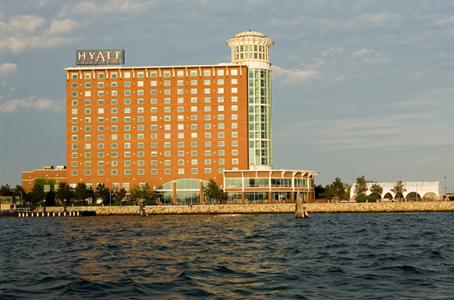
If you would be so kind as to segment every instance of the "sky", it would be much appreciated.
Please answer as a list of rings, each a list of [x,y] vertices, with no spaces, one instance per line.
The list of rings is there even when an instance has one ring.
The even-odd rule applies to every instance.
[[[410,180],[447,181],[447,189],[454,192],[454,0],[422,1],[231,1],[147,1],[117,0],[49,1],[1,0],[0,5],[0,184],[20,184],[20,171],[51,165],[65,165],[65,68],[75,65],[75,49],[125,48],[126,65],[161,65],[214,64],[230,61],[230,51],[224,42],[238,32],[249,30],[262,32],[275,41],[271,54],[273,77],[273,168],[309,169],[320,172],[316,184],[329,184],[337,177],[350,184],[359,176],[378,181]]]

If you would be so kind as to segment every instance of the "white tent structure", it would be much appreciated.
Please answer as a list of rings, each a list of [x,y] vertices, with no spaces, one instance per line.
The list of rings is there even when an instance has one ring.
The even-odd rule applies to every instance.
[[[402,182],[405,190],[402,194],[404,200],[438,200],[442,199],[441,185],[440,181],[410,181],[406,182]],[[397,182],[368,182],[367,185],[368,190],[365,195],[370,195],[371,193],[370,189],[373,184],[377,184],[383,188],[383,192],[380,196],[383,201],[390,201],[396,199],[396,194],[392,191],[396,183]],[[355,187],[356,183],[353,183],[350,192],[350,199],[355,199]]]

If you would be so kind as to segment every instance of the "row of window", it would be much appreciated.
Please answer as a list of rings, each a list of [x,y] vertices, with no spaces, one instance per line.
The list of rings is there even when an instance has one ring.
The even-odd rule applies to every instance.
[[[180,89],[176,89],[176,95],[184,95],[187,91],[192,95],[196,95],[199,93],[199,89],[195,88],[191,88],[190,90]],[[216,92],[216,89],[204,88],[202,93],[206,95]],[[103,91],[105,90],[100,90],[96,92],[98,97],[102,97],[110,93]],[[86,97],[91,97],[92,93],[89,89],[80,94]],[[238,94],[238,87],[230,87],[230,93],[234,94]],[[217,87],[217,94],[224,94],[226,90],[222,87]],[[163,89],[163,95],[172,95],[172,90],[170,89]],[[143,89],[134,90],[134,92],[137,91],[137,95],[140,96],[146,95]],[[123,90],[123,96],[131,96],[131,90],[127,89],[128,90]],[[150,89],[150,95],[158,95],[158,89]],[[118,90],[111,90],[110,92],[112,97],[118,96]],[[77,91],[72,91],[71,94],[72,97],[77,97],[79,94]]]
[[[203,152],[203,155],[208,157],[212,155],[213,151],[209,149],[205,149]],[[171,157],[171,150],[165,150],[159,154],[164,155],[164,157]],[[115,151],[110,152],[110,157],[115,158],[119,158],[119,152]],[[131,158],[131,151],[123,151],[123,158]],[[192,157],[198,157],[199,155],[198,150],[191,150],[190,152]],[[184,157],[185,155],[184,150],[177,150],[177,157]],[[105,156],[104,151],[97,151],[97,158],[104,158]],[[137,151],[137,156],[138,158],[145,157],[145,151]],[[217,156],[224,156],[226,151],[221,149],[217,151]],[[151,151],[150,153],[151,157],[158,157],[158,151]],[[92,158],[91,152],[84,152],[84,158]],[[239,151],[236,149],[231,150],[231,154],[235,156],[239,155]],[[73,151],[71,156],[74,160],[78,158],[77,152]],[[91,146],[89,148],[84,150],[91,150]],[[136,153],[133,152],[134,156]],[[111,149],[116,149],[115,147]],[[129,147],[125,149],[130,149]],[[76,149],[72,150],[77,150],[77,146]],[[104,148],[99,149],[103,150]]]
[[[238,102],[238,97],[232,96],[231,98],[217,97],[217,102],[219,103],[230,102],[234,103]],[[169,97],[165,97],[162,102],[165,104],[169,104],[174,103],[175,99]],[[188,101],[193,104],[198,103],[198,97],[191,97]],[[158,98],[151,98],[149,104],[154,105],[158,104]],[[183,97],[176,98],[177,104],[184,104],[185,102]],[[145,103],[143,98],[137,98],[137,105],[144,105]],[[75,106],[79,105],[79,101],[76,99],[72,99],[70,105]],[[131,99],[123,99],[122,103],[125,105],[131,105]],[[118,105],[118,99],[111,99],[110,102],[111,105]],[[203,102],[206,103],[211,103],[211,97],[204,97]],[[97,102],[98,105],[104,105],[106,100],[102,99],[98,99]],[[88,105],[92,105],[91,99],[85,99],[83,104]]]
[[[131,114],[131,107],[123,107],[123,114]],[[218,112],[225,112],[225,105],[219,105],[216,107]],[[213,106],[209,105],[205,105],[203,111],[206,112],[211,112]],[[164,106],[162,110],[166,113],[170,113],[172,106]],[[71,115],[77,115],[79,111],[78,108],[71,108]],[[177,113],[183,113],[185,108],[184,106],[177,106]],[[83,110],[85,114],[92,114],[92,108],[84,108]],[[198,112],[198,106],[190,106],[190,112]],[[105,114],[105,108],[97,108],[97,114]],[[137,107],[137,113],[145,113],[145,108],[143,107]],[[231,111],[238,111],[238,105],[231,105],[230,108]],[[118,114],[118,108],[111,108],[111,114]],[[152,112],[157,112],[159,107],[151,107],[150,110]]]
[[[210,80],[212,79],[203,79],[203,85],[210,85],[213,83],[217,83],[217,85],[225,85],[225,79]],[[162,84],[164,87],[168,87],[172,86],[172,80],[163,80]],[[185,80],[176,80],[176,86],[181,87],[185,86]],[[131,87],[134,83],[130,81],[123,81],[123,87]],[[197,86],[200,82],[196,79],[192,79],[190,82],[190,86]],[[150,87],[157,87],[159,82],[155,80],[150,80]],[[233,78],[229,80],[231,84],[234,85],[238,84],[238,78]],[[137,87],[144,87],[145,83],[141,80],[136,82],[135,81]],[[101,81],[95,85],[99,88],[104,88],[106,83]],[[83,86],[86,88],[92,88],[92,82],[84,82]],[[115,81],[110,82],[110,87],[114,87],[114,88],[118,87],[118,83],[119,82]],[[70,84],[72,89],[77,89],[79,85],[78,83],[74,82]]]
[[[127,160],[123,160],[123,167],[129,167],[136,164],[140,167],[145,167],[145,160],[139,160],[135,161]],[[185,159],[179,159],[173,162],[180,166],[185,166]],[[188,160],[188,164],[195,166],[199,165],[199,159],[191,159],[190,164]],[[203,165],[211,165],[213,159],[207,158],[203,160]],[[113,159],[110,163],[110,167],[118,167],[118,161]],[[99,167],[105,167],[106,165],[105,161],[97,161],[96,166]],[[150,160],[150,166],[154,167],[159,165],[157,160]],[[164,166],[172,166],[172,160],[163,160]],[[217,162],[218,165],[225,165],[225,158],[219,158]],[[85,161],[83,164],[84,167],[91,167],[93,162],[89,161]],[[71,167],[76,168],[78,167],[78,161],[71,161]],[[238,158],[233,158],[230,162],[234,165],[238,164]]]
[[[137,166],[145,166],[145,160],[140,160],[134,161],[128,160],[124,160],[122,165],[126,167],[137,164]],[[185,166],[185,159],[179,159],[175,161],[179,166]],[[105,161],[96,161],[96,165],[99,167],[103,167],[106,165]],[[118,160],[112,160],[109,164],[113,167],[118,167]],[[208,158],[203,160],[205,165],[211,165],[213,160]],[[200,160],[196,159],[191,159],[190,162],[191,165],[198,165]],[[92,167],[92,161],[84,161],[84,167]],[[163,160],[165,166],[172,166],[172,161],[170,160]],[[223,165],[225,164],[225,158],[220,158],[217,162],[218,164]],[[157,166],[159,161],[155,160],[151,160],[150,163],[151,166]],[[72,167],[78,167],[78,161],[72,161],[71,164]],[[237,162],[236,158],[232,159],[232,163]]]
[[[145,169],[134,169],[137,175],[146,175]],[[168,175],[172,175],[172,171],[170,168],[166,168],[163,170],[163,174]],[[199,168],[190,168],[190,174],[199,174]],[[118,169],[110,169],[110,175],[115,176],[119,174]],[[98,176],[102,176],[107,175],[103,169],[99,169],[96,173]],[[185,175],[185,168],[178,168],[177,173],[179,175]],[[132,175],[131,169],[123,169],[123,175]],[[206,174],[212,174],[212,168],[204,168],[203,173]],[[77,170],[71,170],[71,176],[79,176],[79,171]],[[160,175],[157,169],[151,169],[151,175]],[[89,176],[93,175],[91,170],[84,170],[84,175]],[[218,168],[218,172],[220,173],[224,172],[225,168]],[[236,168],[232,168],[233,170],[238,169]]]
[[[189,75],[190,77],[201,76],[216,76],[226,76],[224,75],[238,76],[238,68],[230,68],[227,73],[225,69],[217,69],[215,72],[209,69],[202,69],[199,74],[199,69],[185,70],[165,70],[163,71],[159,70],[155,70],[149,71],[149,76],[152,78],[164,77],[184,77]],[[112,71],[107,74],[112,78],[129,78],[133,77],[141,78],[145,78],[145,71],[124,71],[120,72]],[[94,78],[102,79],[106,78],[105,76],[105,72],[96,72],[96,78],[94,72],[91,71],[87,72],[71,72],[71,79],[90,79]]]
[[[173,134],[173,138],[183,139],[188,138],[195,139],[201,137],[198,132],[191,132],[185,135],[185,132],[178,132],[175,134]],[[210,139],[215,136],[210,132],[204,132],[203,137],[206,139]],[[239,134],[237,131],[233,131],[230,133],[230,137],[235,138],[239,138]],[[124,133],[122,138],[129,141],[132,137],[130,133]],[[172,134],[166,132],[162,135],[164,139],[172,139]],[[219,131],[217,134],[217,138],[225,138],[226,136],[225,132]],[[140,140],[141,139],[145,139],[145,134],[139,132],[136,137]],[[111,140],[118,140],[118,134],[111,134]],[[101,134],[97,136],[97,140],[103,140],[106,136]],[[150,139],[157,139],[159,135],[155,134],[150,134]],[[90,126],[85,126],[85,132],[90,132],[91,130]],[[157,125],[152,125],[152,130],[157,132]],[[98,126],[98,131],[103,131],[104,129],[100,126]],[[72,138],[73,142],[79,139],[77,138]],[[78,131],[76,130],[72,130],[73,133]],[[73,137],[78,135],[72,135]],[[91,140],[91,135],[89,135],[89,136]],[[112,130],[115,131],[117,130]]]
[[[96,134],[96,140],[101,141],[105,140],[106,136],[105,134]],[[126,132],[123,136],[123,140],[132,140],[132,135]],[[110,139],[113,141],[117,141],[120,135],[116,134],[110,134]],[[206,139],[211,139],[213,136],[211,132],[205,132],[203,136]],[[226,137],[225,132],[217,132],[217,138],[222,139]],[[93,136],[89,134],[85,134],[83,141],[91,141]],[[185,137],[184,131],[180,133],[177,133],[176,137],[179,139],[184,139]],[[75,142],[80,140],[78,135],[71,135],[71,141]],[[135,139],[141,140],[145,138],[144,134],[140,133],[136,135]],[[232,138],[238,138],[238,132],[232,132],[231,135]],[[197,138],[199,134],[195,133],[191,133],[191,138]],[[207,140],[204,142],[206,146],[209,145],[211,146],[211,140]],[[166,139],[172,136],[164,134],[164,138]],[[152,142],[150,146],[157,145],[157,142]],[[168,144],[170,147],[170,142],[164,142],[164,146]],[[177,144],[181,144],[184,148],[184,142],[180,142]],[[157,139],[157,135],[155,135],[153,139]],[[125,143],[126,145],[131,143]],[[221,140],[219,143],[223,142]]]
[[[245,187],[292,187],[292,178],[226,178],[225,181],[226,187],[234,188]],[[294,178],[294,187],[307,187],[307,178]]]

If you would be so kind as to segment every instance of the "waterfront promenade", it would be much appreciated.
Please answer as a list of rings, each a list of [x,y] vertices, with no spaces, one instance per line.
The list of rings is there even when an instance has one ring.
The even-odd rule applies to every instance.
[[[412,212],[454,212],[454,201],[434,201],[430,202],[390,202],[368,203],[305,203],[304,205],[309,213],[357,213]],[[281,213],[286,214],[295,212],[295,204],[291,203],[280,203],[276,204],[227,204],[205,205],[195,205],[191,206],[185,205],[169,205],[145,206],[145,213],[149,215],[184,214],[250,214],[273,213]],[[140,206],[76,206],[72,207],[67,207],[67,211],[95,211],[97,215],[136,215],[140,213]],[[47,207],[45,211],[52,212],[62,212],[64,207]],[[34,211],[40,211],[43,209],[39,208]]]

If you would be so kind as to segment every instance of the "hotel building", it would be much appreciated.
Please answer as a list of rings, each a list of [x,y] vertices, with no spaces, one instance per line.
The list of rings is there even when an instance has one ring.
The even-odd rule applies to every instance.
[[[269,51],[274,42],[261,33],[248,31],[237,34],[226,43],[231,49],[231,63],[207,65],[157,66],[134,66],[85,64],[66,68],[66,154],[67,158],[66,181],[74,186],[79,182],[84,182],[94,187],[101,182],[112,188],[130,188],[134,186],[147,184],[162,195],[162,202],[175,204],[188,203],[204,203],[202,188],[210,178],[215,180],[226,193],[229,202],[253,202],[294,201],[297,196],[310,201],[313,197],[314,178],[318,172],[303,170],[272,170],[271,113],[272,109],[271,74]],[[78,53],[77,59],[95,58],[94,54]]]

